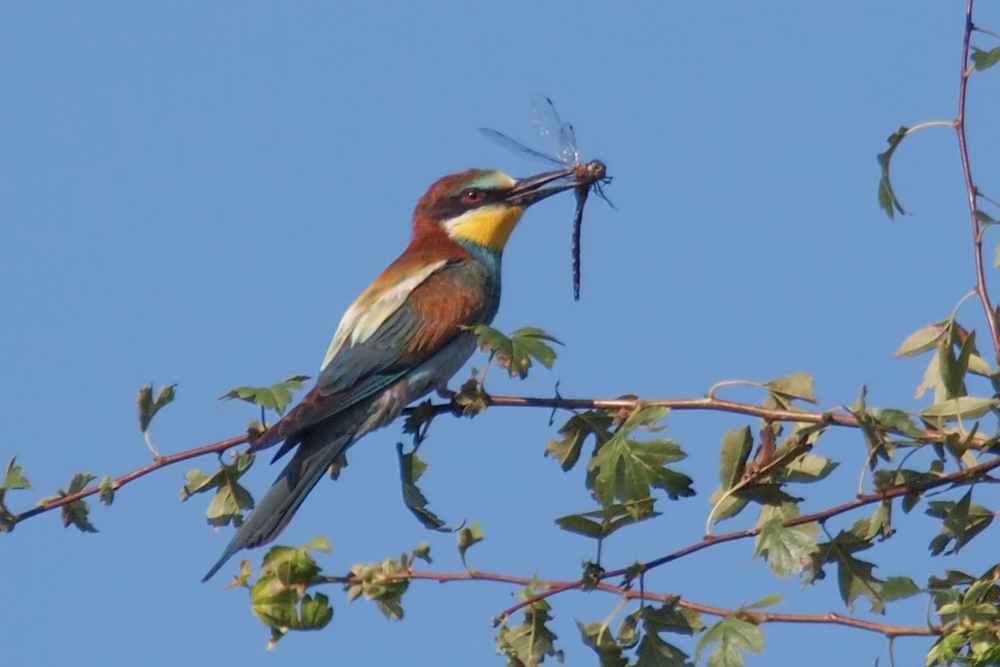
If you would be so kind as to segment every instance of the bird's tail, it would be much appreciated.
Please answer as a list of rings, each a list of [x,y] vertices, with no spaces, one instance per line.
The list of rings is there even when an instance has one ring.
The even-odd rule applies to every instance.
[[[269,491],[242,525],[219,559],[202,580],[206,583],[234,555],[241,549],[259,546],[274,540],[287,525],[305,498],[330,466],[355,441],[352,433],[340,433],[330,441],[328,433],[313,433],[304,440],[293,458],[285,468]]]

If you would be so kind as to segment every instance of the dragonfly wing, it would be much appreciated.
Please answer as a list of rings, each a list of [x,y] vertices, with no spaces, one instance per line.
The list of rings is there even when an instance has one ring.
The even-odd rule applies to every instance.
[[[558,156],[563,163],[579,166],[581,162],[575,136],[573,126],[568,122],[561,125],[560,130],[559,152]]]
[[[537,94],[532,97],[531,108],[533,123],[542,140],[544,150],[552,155],[563,164],[570,166],[575,166],[571,156],[567,161],[566,157],[575,154],[575,145],[567,149],[566,142],[563,132],[563,125],[551,99],[541,94]]]
[[[564,166],[564,163],[554,157],[545,154],[539,151],[532,149],[517,141],[503,134],[491,129],[481,127],[480,132],[486,137],[509,151],[519,154],[528,156],[546,163]]]

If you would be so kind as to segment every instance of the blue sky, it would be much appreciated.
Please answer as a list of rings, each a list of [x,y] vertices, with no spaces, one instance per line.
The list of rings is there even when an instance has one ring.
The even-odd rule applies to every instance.
[[[574,125],[584,156],[604,159],[615,179],[608,192],[618,212],[594,200],[583,232],[583,298],[572,300],[569,254],[572,197],[555,198],[530,211],[505,252],[500,330],[539,325],[565,341],[555,369],[516,383],[493,373],[487,387],[494,394],[551,395],[557,380],[564,397],[693,397],[726,378],[765,380],[800,370],[813,373],[824,407],[851,404],[867,382],[871,404],[911,407],[924,362],[891,358],[909,332],[946,316],[975,283],[955,134],[942,128],[908,138],[897,154],[893,183],[914,216],[890,222],[876,206],[877,154],[898,125],[954,117],[964,15],[955,2],[817,3],[393,3],[5,3],[0,10],[0,410],[5,428],[0,460],[17,455],[36,491],[8,496],[18,510],[66,485],[75,471],[118,476],[150,461],[135,421],[134,394],[144,383],[178,384],[178,401],[154,421],[153,438],[168,453],[234,436],[254,417],[251,407],[215,400],[229,388],[315,372],[344,309],[405,246],[415,200],[439,176],[471,167],[494,167],[525,176],[539,168],[484,141],[476,129],[485,125],[530,141],[529,97],[545,91]],[[188,468],[214,466],[208,459],[168,468],[120,491],[113,507],[94,506],[95,536],[62,527],[55,513],[26,522],[0,540],[0,587],[5,657],[12,664],[289,664],[296,660],[421,665],[495,662],[490,619],[511,604],[510,589],[498,584],[412,585],[403,623],[386,622],[374,606],[330,591],[337,614],[325,632],[290,637],[265,654],[267,630],[251,616],[245,594],[198,582],[230,537],[205,525],[206,498],[176,502]],[[469,553],[477,569],[553,579],[576,578],[593,545],[553,527],[552,518],[590,508],[580,469],[565,475],[541,453],[556,430],[547,411],[496,409],[472,421],[439,420],[422,452],[431,465],[422,485],[433,509],[451,522],[481,520],[487,540]],[[339,481],[318,486],[280,541],[299,545],[323,533],[336,550],[321,562],[333,574],[431,542],[439,571],[459,570],[453,536],[427,533],[399,500],[393,427],[365,438]],[[724,415],[674,413],[667,434],[685,447],[698,496],[681,503],[660,500],[661,519],[607,542],[609,568],[662,555],[697,541],[709,508],[721,435],[752,421]],[[663,568],[650,577],[649,588],[728,608],[780,591],[790,612],[844,611],[832,577],[802,591],[750,561],[752,544],[738,541]],[[813,666],[887,663],[884,639],[844,628],[768,626],[768,654],[747,664],[799,665],[804,646],[836,645],[809,660]],[[974,546],[956,558],[925,563],[926,544],[938,529],[914,513],[891,541],[869,552],[881,575],[925,576],[951,566],[976,571],[993,562]],[[972,79],[968,130],[976,176],[987,192],[999,181],[996,72]],[[595,664],[572,620],[601,621],[618,600],[575,593],[554,600],[555,628],[570,665]],[[825,435],[820,452],[844,464],[804,505],[815,510],[850,498],[865,455],[858,433]],[[929,644],[900,638],[896,664],[916,664]],[[278,471],[260,462],[246,480],[259,498]],[[890,610],[892,622],[920,624],[923,602]],[[961,319],[980,327],[976,302],[968,303]]]

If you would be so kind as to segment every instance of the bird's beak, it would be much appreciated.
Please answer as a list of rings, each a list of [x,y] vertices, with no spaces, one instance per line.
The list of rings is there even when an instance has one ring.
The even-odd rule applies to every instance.
[[[519,180],[504,199],[505,203],[512,206],[526,207],[557,193],[574,188],[581,184],[576,178],[547,188],[543,186],[565,178],[574,176],[575,169],[567,169],[558,171],[548,172]]]

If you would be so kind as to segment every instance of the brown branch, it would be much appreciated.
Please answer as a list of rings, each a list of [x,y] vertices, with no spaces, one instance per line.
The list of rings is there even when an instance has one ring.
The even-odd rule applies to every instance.
[[[879,633],[889,637],[912,636],[933,636],[941,634],[942,628],[935,626],[899,626],[870,622],[843,616],[834,612],[823,614],[792,614],[752,611],[738,612],[756,623],[778,622],[787,623],[822,623],[843,625]],[[579,589],[579,582],[551,581],[540,581],[527,578],[477,571],[457,573],[438,573],[412,570],[384,575],[383,579],[387,581],[401,581],[428,580],[443,583],[458,581],[491,581],[526,586],[530,585],[545,590],[549,595],[572,589]],[[739,611],[705,605],[685,600],[668,593],[654,593],[631,590],[601,582],[596,589],[632,600],[653,600],[665,603],[674,603],[683,608],[714,616],[725,617]],[[323,582],[350,585],[362,582],[353,577],[325,577]],[[512,612],[504,612],[500,618],[507,619]]]
[[[636,410],[648,407],[664,407],[676,410],[708,410],[760,417],[772,421],[812,423],[854,428],[861,427],[855,415],[832,412],[812,412],[771,408],[711,397],[680,399],[646,400],[625,398],[611,399],[579,399],[497,396],[483,396],[488,406],[559,408],[572,410],[581,409],[623,409]],[[248,437],[244,435],[169,456],[159,458],[150,464],[115,480],[115,489],[136,479],[166,466],[203,455],[218,452],[245,443]],[[14,516],[13,524],[97,493],[101,490],[98,484]],[[452,413],[461,416],[462,408],[453,402],[432,405],[435,414]],[[937,442],[944,439],[943,435],[927,432],[924,441]],[[902,434],[901,431],[878,425],[873,426],[884,432]],[[988,438],[977,435],[972,444],[984,444]],[[411,407],[405,413],[413,412]]]
[[[977,285],[976,290],[984,308],[992,339],[996,360],[1000,365],[1000,328],[998,328],[997,314],[993,309],[986,285],[982,247],[982,229],[979,221],[975,214],[977,209],[977,190],[972,176],[965,129],[966,115],[966,103],[968,80],[975,68],[969,66],[969,52],[972,34],[975,28],[972,18],[973,14],[974,0],[967,0],[966,21],[962,53],[962,64],[958,106],[958,115],[955,123],[958,139],[973,235]]]
[[[772,408],[711,397],[680,399],[662,399],[648,400],[627,398],[609,399],[580,399],[488,396],[483,398],[488,406],[537,407],[552,409],[618,409],[637,410],[648,407],[662,407],[682,411],[707,410],[754,416],[770,421],[812,423],[860,429],[862,423],[852,414],[843,414],[835,411],[815,412]],[[946,435],[925,430],[921,441],[936,443],[945,441]],[[461,408],[453,404],[441,404],[433,406],[438,414],[450,412],[461,415]],[[875,423],[871,427],[884,433],[906,435],[903,431]],[[986,436],[976,435],[970,443],[974,446],[982,446],[990,440]]]
[[[859,495],[855,500],[812,514],[801,516],[782,522],[782,526],[789,527],[815,522],[823,522],[833,517],[866,505],[914,493],[921,493],[937,487],[959,483],[1000,467],[1000,455],[982,464],[964,469],[923,484],[915,484],[911,487],[900,487],[874,494]],[[708,536],[698,542],[675,552],[642,564],[640,572],[645,572],[715,545],[756,536],[762,531],[760,527],[725,534]],[[502,616],[506,617],[530,604],[572,588],[581,588],[584,583],[582,579],[567,587],[549,589],[520,602],[506,610]],[[603,573],[600,580],[626,575],[631,568],[623,568]]]
[[[244,435],[172,455],[159,457],[152,463],[113,481],[115,490],[135,480],[166,466],[210,453],[222,452],[229,448],[246,443],[248,437]],[[101,486],[97,485],[66,496],[14,516],[11,527],[24,520],[93,495],[100,491]]]

